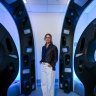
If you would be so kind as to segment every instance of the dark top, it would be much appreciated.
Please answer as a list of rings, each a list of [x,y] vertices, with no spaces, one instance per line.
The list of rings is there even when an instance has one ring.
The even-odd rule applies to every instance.
[[[50,43],[47,49],[46,47],[46,43],[42,48],[42,58],[40,62],[43,63],[41,62],[46,62],[50,64],[51,65],[53,70],[57,70],[55,69],[56,63],[58,60],[58,50],[56,46],[54,45],[52,44],[54,43]]]

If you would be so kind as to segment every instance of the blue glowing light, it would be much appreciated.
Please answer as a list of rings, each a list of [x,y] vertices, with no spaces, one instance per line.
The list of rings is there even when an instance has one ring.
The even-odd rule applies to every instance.
[[[19,71],[17,76],[15,80],[20,80],[20,65],[19,67]]]

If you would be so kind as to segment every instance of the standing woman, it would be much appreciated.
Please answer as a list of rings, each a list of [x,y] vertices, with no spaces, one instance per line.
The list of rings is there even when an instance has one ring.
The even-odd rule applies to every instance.
[[[52,38],[51,33],[50,35],[49,33],[45,35],[44,39],[46,42],[44,46],[42,48],[42,58],[40,62],[41,66],[41,78],[42,76],[41,81],[41,86],[43,94],[43,96],[54,96],[54,90],[55,80],[55,76],[56,68],[55,70],[56,63],[58,60],[58,50],[56,46],[52,43]]]

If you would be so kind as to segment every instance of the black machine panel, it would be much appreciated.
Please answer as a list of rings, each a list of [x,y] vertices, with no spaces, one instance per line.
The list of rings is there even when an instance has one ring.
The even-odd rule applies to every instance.
[[[59,87],[65,91],[67,93],[68,93],[73,90],[73,63],[72,65],[73,59],[72,61],[73,57],[73,41],[75,28],[80,16],[86,7],[90,4],[92,0],[70,0],[70,3],[68,7],[64,21],[64,22],[61,35],[60,50],[60,61],[59,59],[60,64],[59,71],[60,69],[59,76]]]
[[[36,87],[35,74],[35,55],[34,40],[31,26],[28,15],[23,2],[22,0],[0,0],[0,1],[7,9],[11,15],[15,22],[17,26],[20,39],[20,51],[21,51],[20,55],[21,53],[20,57],[21,61],[20,59],[21,63],[20,61],[21,71],[21,93],[26,95],[30,94],[33,89],[34,91]],[[14,35],[15,37],[15,34]],[[11,49],[10,50],[11,52]]]
[[[19,59],[16,47],[14,42],[12,38],[9,33],[4,26],[0,23],[0,96],[7,96],[7,92],[8,88],[10,85],[15,79],[18,73],[19,67]]]
[[[92,96],[96,96],[96,95],[94,95],[94,89],[96,85],[96,61],[94,57],[96,54],[95,55],[96,47],[96,19],[92,21],[84,31],[81,36],[78,42],[75,53],[74,62],[74,66],[76,74],[82,82],[84,84],[85,90],[85,96]]]

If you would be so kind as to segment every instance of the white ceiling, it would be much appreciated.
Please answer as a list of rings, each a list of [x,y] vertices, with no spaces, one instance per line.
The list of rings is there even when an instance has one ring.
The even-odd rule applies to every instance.
[[[27,10],[27,11],[32,12],[65,12],[67,7],[67,5],[68,5],[70,0],[23,0],[25,3]]]
[[[58,4],[56,5],[60,4],[64,4],[69,0],[23,0],[27,3],[29,3],[37,5],[53,5]]]

